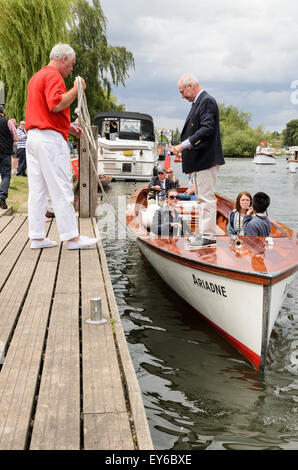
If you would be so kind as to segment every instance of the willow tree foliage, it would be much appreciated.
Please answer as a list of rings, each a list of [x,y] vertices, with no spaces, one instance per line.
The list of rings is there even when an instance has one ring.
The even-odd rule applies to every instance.
[[[6,116],[15,117],[18,121],[24,118],[28,81],[34,73],[49,62],[49,54],[54,44],[66,40],[67,36],[66,24],[70,17],[70,8],[74,0],[0,0],[0,80],[4,80],[6,99]]]
[[[127,51],[125,47],[108,45],[106,34],[106,19],[102,10],[99,0],[88,1],[84,0],[76,0],[73,5],[72,10],[72,15],[73,21],[70,28],[69,35],[69,42],[76,52],[76,63],[72,75],[67,81],[67,86],[70,87],[75,77],[78,75],[84,78],[87,86],[86,91],[86,96],[91,120],[97,112],[119,109],[111,92],[112,86],[125,85],[125,81],[129,74],[129,70],[134,67],[134,61],[132,53]]]

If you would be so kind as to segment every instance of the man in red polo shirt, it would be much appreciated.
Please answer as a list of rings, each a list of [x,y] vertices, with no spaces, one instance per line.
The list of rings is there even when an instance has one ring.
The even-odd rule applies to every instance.
[[[79,235],[73,203],[74,197],[72,188],[69,149],[67,142],[69,133],[79,138],[82,134],[82,128],[70,124],[70,112],[69,107],[78,96],[76,81],[71,89],[67,92],[64,80],[72,70],[76,59],[74,50],[67,44],[58,43],[51,51],[49,64],[36,73],[29,81],[26,111],[26,128],[28,132],[26,151],[28,173],[29,195],[28,204],[29,238],[31,238],[31,248],[36,249],[54,247],[57,243],[45,237],[44,215],[47,207],[47,199],[49,195],[54,209],[60,240],[68,242],[68,249],[79,249],[96,244],[98,239]],[[87,87],[82,78],[83,90]]]

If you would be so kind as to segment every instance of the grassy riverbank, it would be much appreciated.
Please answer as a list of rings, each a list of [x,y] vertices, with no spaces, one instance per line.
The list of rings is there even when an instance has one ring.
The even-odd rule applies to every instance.
[[[8,193],[8,196],[6,202],[8,206],[12,206],[14,212],[23,212],[22,206],[26,206],[27,201],[28,197],[28,178],[12,175],[10,186]]]
[[[28,189],[28,178],[24,177],[20,177],[13,174],[11,180],[10,187],[8,192],[8,196],[6,200],[7,205],[12,207],[13,211],[21,213],[27,213]],[[73,189],[75,193],[77,189],[77,180],[74,174],[72,175],[73,185]]]

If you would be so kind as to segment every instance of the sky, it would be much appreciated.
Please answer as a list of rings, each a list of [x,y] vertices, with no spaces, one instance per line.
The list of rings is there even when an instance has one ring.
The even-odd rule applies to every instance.
[[[133,54],[135,62],[135,69],[131,71],[125,87],[121,86],[113,89],[113,93],[117,98],[117,102],[125,104],[127,110],[148,113],[153,117],[155,126],[181,130],[191,104],[181,98],[177,86],[179,78],[183,73],[194,73],[202,87],[220,103],[236,106],[241,111],[251,113],[250,125],[254,128],[262,124],[265,130],[281,132],[289,121],[298,118],[298,3],[294,0],[252,0],[248,2],[243,0],[101,0],[101,5],[107,20],[107,38],[110,45],[123,46]]]

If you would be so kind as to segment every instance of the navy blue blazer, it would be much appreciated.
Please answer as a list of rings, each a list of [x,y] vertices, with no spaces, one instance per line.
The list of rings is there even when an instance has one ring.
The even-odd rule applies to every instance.
[[[200,95],[192,107],[183,127],[181,135],[181,141],[189,139],[193,148],[182,150],[182,169],[185,174],[210,168],[216,165],[221,165],[225,163],[221,144],[219,120],[219,112],[217,104],[214,98],[212,97],[204,90]]]

